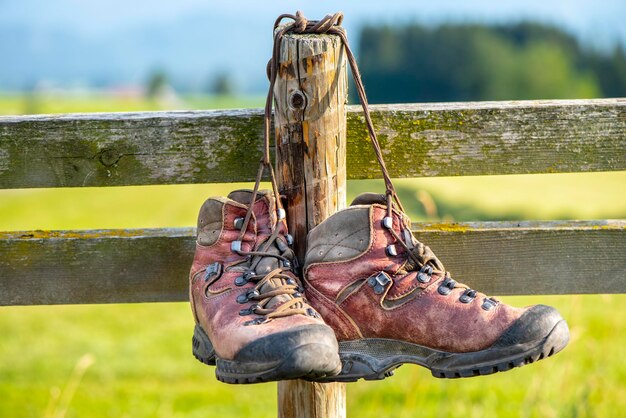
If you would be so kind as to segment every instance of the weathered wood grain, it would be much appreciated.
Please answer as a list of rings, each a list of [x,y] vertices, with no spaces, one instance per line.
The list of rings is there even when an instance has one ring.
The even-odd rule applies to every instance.
[[[345,383],[321,383],[309,382],[301,380],[292,380],[278,383],[278,416],[282,418],[298,418],[313,417],[322,418],[345,417],[346,405],[346,398]],[[343,412],[343,415],[339,414],[331,415],[327,412],[332,410]]]
[[[417,238],[431,247],[455,279],[487,293],[496,295],[626,293],[626,220],[612,221],[496,222],[448,224],[414,224],[413,230]]]
[[[187,279],[195,247],[194,230],[190,228],[176,229],[64,231],[50,231],[8,232],[0,233],[0,305],[82,304],[97,303],[177,301],[188,300]]]
[[[346,204],[346,126],[347,72],[345,55],[340,40],[335,36],[306,36],[288,35],[283,38],[279,63],[280,70],[275,88],[275,125],[277,178],[281,192],[290,203],[287,207],[290,232],[294,236],[296,244],[295,249],[299,257],[303,262],[307,232]]]
[[[440,176],[576,172],[626,170],[626,99],[603,99],[598,100],[495,102],[395,105],[377,106],[373,118],[390,173],[394,177]],[[348,178],[379,178],[373,152],[361,137],[353,141],[352,132],[365,132],[361,118],[348,118]]]
[[[0,188],[103,186],[248,181],[253,180],[262,142],[262,115],[260,109],[220,111],[120,113],[26,116],[0,116]],[[396,177],[626,170],[626,99],[595,99],[567,101],[471,102],[463,103],[392,105],[372,106],[373,117],[391,174]],[[347,176],[351,179],[380,177],[370,148],[359,106],[349,106],[347,124]]]
[[[118,230],[45,232],[37,231],[0,233],[0,305],[65,304],[171,301],[187,301],[187,277],[194,250],[194,228],[174,229]],[[491,295],[563,294],[626,293],[626,221],[555,221],[551,222],[499,222],[444,224],[413,224],[416,236],[432,248],[456,279]]]
[[[303,262],[308,231],[346,205],[346,174],[345,170],[347,79],[345,52],[340,39],[331,35],[290,35],[283,37],[278,65],[280,69],[274,89],[275,104],[276,161],[278,185],[288,202],[287,213],[288,227],[295,240],[294,249],[301,262]],[[278,417],[283,418],[346,418],[346,389],[344,383],[319,383],[295,380],[278,382]]]

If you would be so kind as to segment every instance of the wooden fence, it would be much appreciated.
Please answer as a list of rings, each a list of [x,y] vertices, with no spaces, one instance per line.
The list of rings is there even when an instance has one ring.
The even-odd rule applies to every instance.
[[[261,142],[262,114],[260,110],[124,113],[0,117],[0,188],[63,187],[252,181],[257,165]],[[373,106],[373,116],[392,176],[398,177],[457,175],[541,173],[626,170],[626,99],[605,99],[597,100],[497,102]],[[194,247],[193,228],[0,232],[0,305],[181,301],[187,299],[186,275]],[[416,223],[413,230],[445,261],[448,268],[473,286],[491,294],[626,293],[626,220],[605,221],[483,222],[448,224]],[[375,178],[380,174],[357,106],[348,108],[347,153],[347,175],[349,179]],[[475,254],[490,254],[479,259]]]
[[[259,109],[226,111],[124,113],[0,117],[0,188],[108,186],[253,181],[261,149],[262,113]],[[373,117],[392,177],[578,172],[626,170],[626,99],[501,102],[393,105],[373,106]],[[187,275],[194,248],[194,228],[0,232],[0,305],[187,301]],[[626,293],[626,220],[604,221],[417,223],[412,227],[421,241],[427,242],[458,278],[490,294]],[[361,113],[357,107],[349,107],[347,121],[347,178],[356,179],[379,177],[379,170],[368,142]],[[287,416],[302,407],[294,407],[284,391],[300,390],[296,387],[279,386],[281,415]],[[340,389],[329,391],[337,406],[336,417],[345,414],[345,400]],[[316,403],[304,401],[307,416],[321,416]]]

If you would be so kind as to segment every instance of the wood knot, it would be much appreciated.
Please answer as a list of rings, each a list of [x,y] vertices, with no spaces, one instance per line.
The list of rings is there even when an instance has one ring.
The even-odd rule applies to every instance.
[[[294,90],[296,91],[292,92],[289,98],[288,103],[289,107],[293,110],[301,110],[305,108],[307,102],[305,94],[303,92],[299,90]]]
[[[99,154],[98,160],[105,166],[108,167],[115,165],[118,161],[122,157],[112,149],[103,149]]]

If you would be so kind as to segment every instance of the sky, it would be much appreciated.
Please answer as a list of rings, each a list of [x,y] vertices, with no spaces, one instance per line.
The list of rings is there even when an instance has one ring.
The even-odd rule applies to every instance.
[[[359,27],[367,23],[400,24],[414,22],[433,25],[444,22],[506,23],[530,20],[553,24],[579,37],[584,44],[607,49],[618,43],[626,46],[626,0],[581,1],[549,0],[470,1],[452,0],[427,1],[417,0],[373,1],[279,1],[139,0],[53,0],[0,0],[0,58],[0,91],[5,86],[23,86],[36,80],[47,79],[62,83],[72,80],[84,81],[87,85],[95,80],[124,84],[138,84],[155,68],[164,69],[174,77],[200,85],[212,74],[229,71],[243,92],[262,90],[265,64],[271,48],[271,25],[277,15],[301,9],[311,20],[340,9],[346,14],[344,24],[355,45]]]
[[[57,0],[50,2],[42,0],[0,0],[0,23],[27,22],[45,27],[70,27],[81,33],[103,34],[135,25],[176,20],[198,14],[217,20],[221,14],[231,17],[238,15],[246,25],[252,20],[268,22],[281,13],[303,10],[307,16],[313,18],[340,10],[346,13],[347,19],[356,22],[381,20],[387,23],[410,20],[423,22],[449,20],[464,20],[489,22],[534,19],[555,23],[583,35],[626,40],[626,2],[622,0],[511,0],[507,1],[475,0],[471,1],[453,0],[425,1],[417,0],[373,1],[289,1],[281,0],[269,2],[244,0],[234,1],[187,0],[106,0]]]

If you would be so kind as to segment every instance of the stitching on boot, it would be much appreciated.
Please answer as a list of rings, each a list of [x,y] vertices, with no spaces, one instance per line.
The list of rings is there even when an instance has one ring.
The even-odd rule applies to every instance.
[[[373,291],[370,286],[362,286],[354,292],[349,295],[342,303],[342,307],[343,306],[347,305],[349,301],[358,295],[365,292],[366,296],[370,294],[374,295],[374,299],[378,300],[380,306],[383,310],[385,315],[386,316],[393,311],[395,311],[409,308],[414,309],[412,305],[407,303],[404,303],[398,306],[392,308],[388,308],[384,306],[383,302],[385,298],[391,287],[387,288],[385,292],[380,295],[376,295]],[[436,289],[437,288],[432,286],[436,283],[434,282],[415,295],[415,297],[411,298],[410,301],[414,301],[419,299],[423,297],[428,294],[432,293],[432,288]]]
[[[343,245],[338,243],[336,244],[319,244],[314,247],[316,249],[320,247],[326,247],[330,246],[331,248],[325,252],[327,255],[333,248],[338,247],[350,249],[357,251],[361,250],[359,248],[355,248],[347,245]]]
[[[359,229],[346,236],[336,243],[334,244],[323,244],[325,243],[318,244],[308,250],[307,253],[313,253],[317,248],[331,246],[331,248],[326,251],[326,255],[322,256],[322,260],[323,260],[333,248],[337,247],[348,248],[357,251],[364,251],[359,248],[349,247],[351,246],[341,244],[342,242],[359,233],[370,227],[368,226]],[[367,247],[364,249],[367,250]],[[319,262],[325,262],[321,261]]]
[[[351,294],[358,290],[366,281],[366,279],[358,279],[343,287],[337,294],[335,302],[336,304],[340,304]]]

